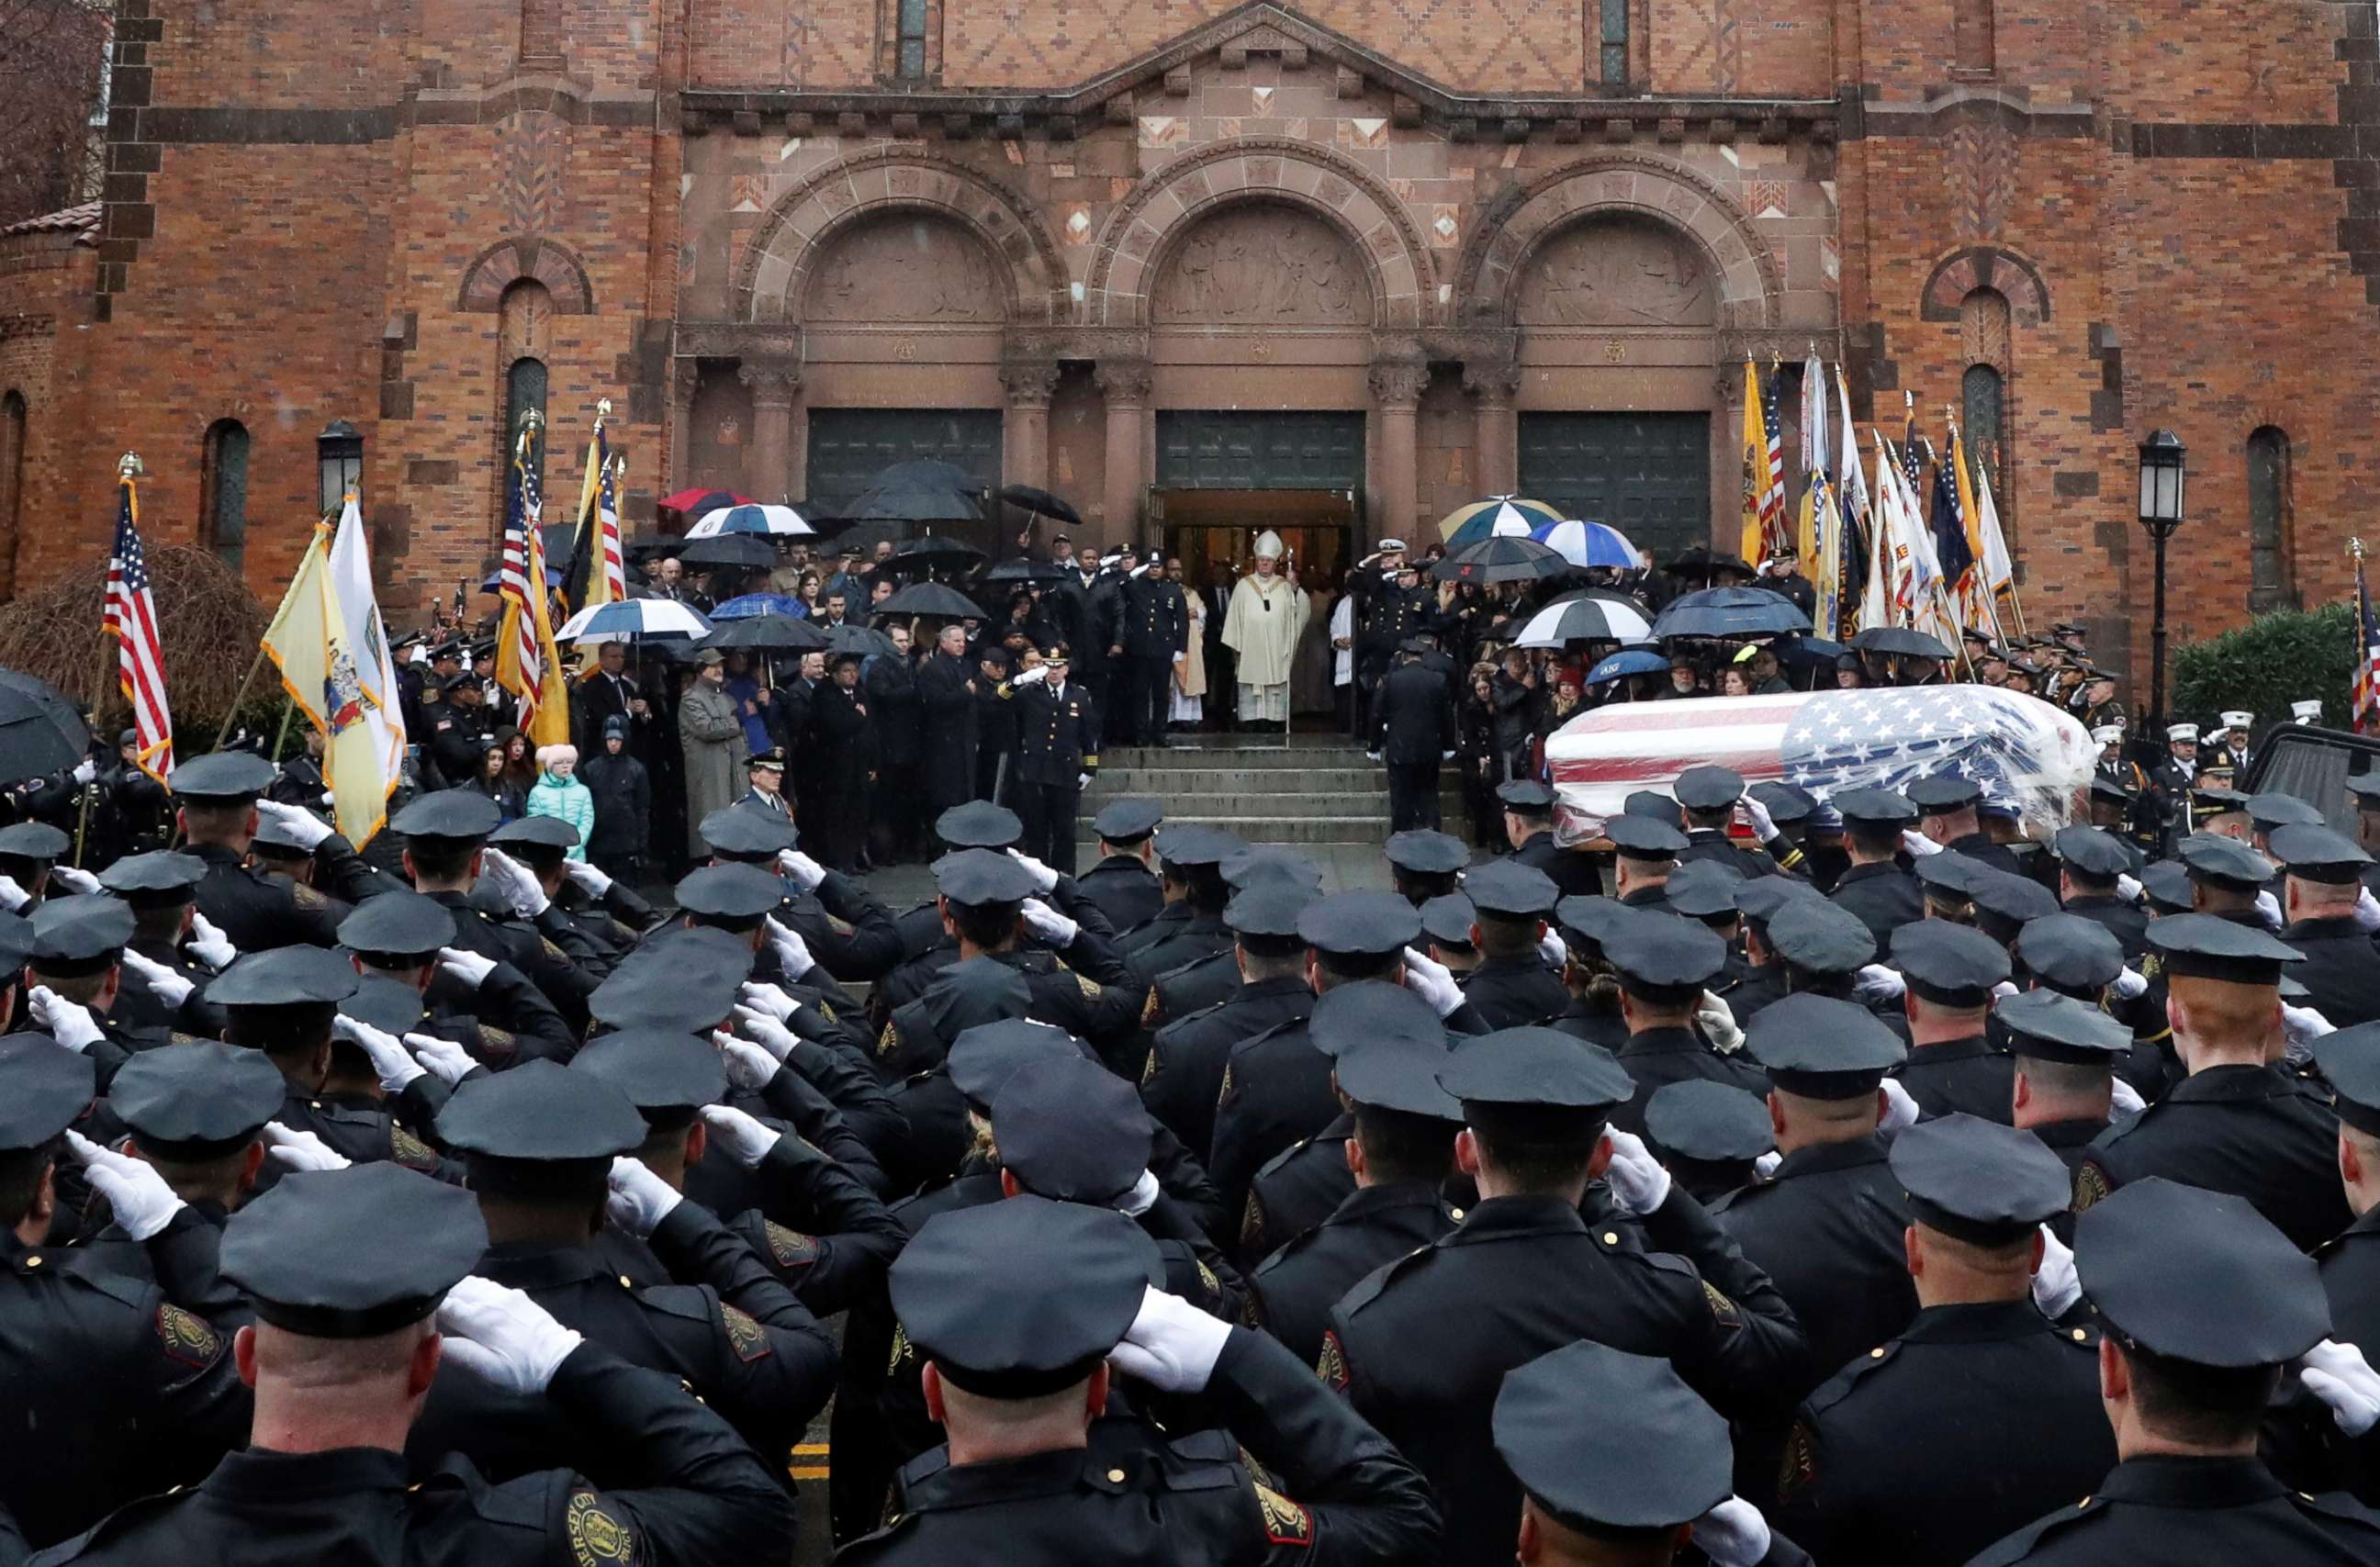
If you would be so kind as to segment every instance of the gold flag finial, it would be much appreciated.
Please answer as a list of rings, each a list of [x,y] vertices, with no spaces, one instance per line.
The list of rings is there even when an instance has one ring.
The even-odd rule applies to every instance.
[[[120,480],[128,481],[143,474],[145,470],[138,453],[127,452],[119,457],[118,469]]]

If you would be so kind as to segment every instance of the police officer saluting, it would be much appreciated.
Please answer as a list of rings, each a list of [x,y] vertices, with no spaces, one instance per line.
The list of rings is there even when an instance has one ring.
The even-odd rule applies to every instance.
[[[2370,935],[2356,919],[2362,874],[2374,862],[2369,854],[2325,826],[2290,825],[2277,828],[2268,839],[2272,854],[2285,868],[2283,940],[2305,956],[2291,973],[2309,992],[2304,1004],[2321,1013],[2330,1024],[2340,1028],[2380,1019],[2380,967]]]
[[[1147,798],[1117,798],[1104,804],[1092,821],[1101,859],[1077,880],[1082,894],[1099,907],[1117,932],[1127,932],[1153,917],[1165,903],[1163,890],[1149,865],[1152,835],[1164,818],[1160,802]]]
[[[1850,866],[1838,878],[1830,899],[1863,919],[1881,947],[1889,942],[1894,929],[1923,917],[1923,901],[1914,879],[1895,859],[1902,852],[1902,833],[1916,818],[1916,808],[1902,796],[1884,790],[1860,790],[1839,795],[1832,803],[1843,817]]]
[[[1718,1055],[1694,1029],[1694,1014],[1705,998],[1705,988],[1719,978],[1726,962],[1726,944],[1707,929],[1676,915],[1654,911],[1621,921],[1603,943],[1604,954],[1619,973],[1620,1006],[1630,1034],[1618,1057],[1636,1086],[1626,1105],[1615,1110],[1611,1123],[1621,1129],[1643,1133],[1645,1101],[1655,1090],[1669,1083],[1699,1078],[1762,1094],[1768,1084],[1755,1068]]]
[[[1075,861],[1075,818],[1080,793],[1099,768],[1100,719],[1093,698],[1084,685],[1068,683],[1070,654],[1064,642],[1049,648],[1045,664],[1013,680],[1010,688],[1017,708],[1018,747],[1008,792],[1023,825],[1022,851],[1071,878]]]
[[[1891,957],[1907,980],[1904,1002],[1910,1027],[1910,1057],[1898,1076],[1925,1117],[1961,1112],[2009,1124],[2014,1065],[2010,1057],[1986,1041],[1985,1021],[1995,989],[2012,973],[2009,954],[1999,943],[1979,930],[1935,918],[1899,928],[1891,937]]]
[[[2131,1047],[2131,1031],[2096,1006],[2046,988],[1996,1000],[1993,1014],[2005,1034],[2014,1063],[2012,1114],[2015,1126],[2032,1132],[2072,1171],[2081,1162],[2088,1147],[2110,1124],[2116,1064],[2126,1058]]]
[[[1549,876],[1512,859],[1499,859],[1481,867],[1468,876],[1464,888],[1475,912],[1471,935],[1480,961],[1462,981],[1464,996],[1489,1030],[1548,1022],[1564,1010],[1570,998],[1540,950],[1560,894]]]

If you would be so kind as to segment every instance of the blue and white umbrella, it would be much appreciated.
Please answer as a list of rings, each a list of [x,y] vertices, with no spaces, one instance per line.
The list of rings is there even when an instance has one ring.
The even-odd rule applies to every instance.
[[[702,516],[686,532],[686,538],[696,539],[739,533],[790,537],[813,535],[814,529],[794,508],[784,505],[748,504],[718,509]]]
[[[795,599],[786,595],[764,592],[758,592],[739,596],[715,605],[709,616],[713,621],[728,621],[767,614],[780,614],[798,619],[807,617],[807,610]]]
[[[682,601],[662,599],[632,599],[587,607],[574,614],[554,633],[556,640],[589,644],[610,641],[631,642],[673,638],[698,638],[708,635],[713,628],[702,615]]]
[[[1609,567],[1620,569],[1644,569],[1648,564],[1645,556],[1617,529],[1597,522],[1572,519],[1536,526],[1530,537],[1558,551],[1574,568]]]

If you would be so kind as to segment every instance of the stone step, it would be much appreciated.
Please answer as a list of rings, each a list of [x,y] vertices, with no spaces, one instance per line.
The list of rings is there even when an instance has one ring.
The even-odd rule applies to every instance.
[[[1220,767],[1111,766],[1104,765],[1086,793],[1086,798],[1134,795],[1184,798],[1208,794],[1285,795],[1307,794],[1367,795],[1385,788],[1383,774],[1371,767],[1317,767],[1309,769]]]
[[[1376,815],[1384,821],[1388,814],[1387,796],[1367,791],[1315,793],[1199,791],[1159,786],[1142,793],[1166,806],[1169,820],[1228,817],[1357,817]],[[1079,816],[1087,822],[1095,813],[1087,798]]]
[[[1127,769],[1161,768],[1286,769],[1321,768],[1339,769],[1372,767],[1361,747],[1341,739],[1328,745],[1212,745],[1194,747],[1184,742],[1162,748],[1119,747],[1101,751],[1102,766]]]
[[[1248,843],[1276,843],[1352,844],[1366,845],[1376,853],[1388,833],[1385,808],[1379,816],[1291,817],[1278,816],[1211,816],[1203,814],[1168,818],[1170,821],[1211,827],[1232,834]]]

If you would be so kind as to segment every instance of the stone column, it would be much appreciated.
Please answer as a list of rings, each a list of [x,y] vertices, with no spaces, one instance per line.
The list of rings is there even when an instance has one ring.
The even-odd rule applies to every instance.
[[[1046,487],[1049,469],[1049,409],[1061,374],[1057,365],[1045,361],[1004,362],[997,371],[1008,395],[1003,428],[1004,481]]]
[[[1099,361],[1093,375],[1106,406],[1104,495],[1107,543],[1138,542],[1141,503],[1147,483],[1148,404],[1153,378],[1152,365],[1146,359],[1120,358]]]
[[[669,382],[669,423],[668,465],[666,472],[653,475],[656,494],[669,493],[687,483],[693,405],[699,380],[699,361],[689,358],[673,358]]]
[[[767,362],[748,362],[738,366],[737,377],[749,388],[753,413],[753,439],[746,480],[755,496],[764,503],[781,503],[794,493],[791,451],[794,407],[799,386],[799,371],[791,366]]]
[[[1369,372],[1370,390],[1378,412],[1379,443],[1378,474],[1382,492],[1378,529],[1384,536],[1409,538],[1416,528],[1418,485],[1416,429],[1418,402],[1427,380],[1427,367],[1415,361],[1376,361]]]
[[[1463,383],[1475,395],[1475,476],[1476,492],[1481,495],[1517,493],[1517,420],[1514,405],[1522,376],[1516,364],[1492,362],[1465,366]]]

